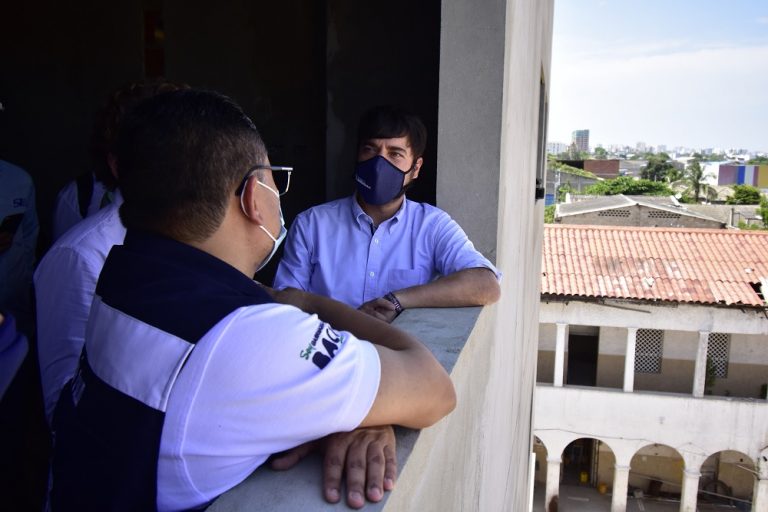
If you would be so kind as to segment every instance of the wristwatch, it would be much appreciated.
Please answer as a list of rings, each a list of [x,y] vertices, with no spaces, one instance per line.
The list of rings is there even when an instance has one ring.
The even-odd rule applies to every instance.
[[[392,303],[395,307],[396,317],[400,315],[404,309],[399,301],[392,291],[382,297]]]

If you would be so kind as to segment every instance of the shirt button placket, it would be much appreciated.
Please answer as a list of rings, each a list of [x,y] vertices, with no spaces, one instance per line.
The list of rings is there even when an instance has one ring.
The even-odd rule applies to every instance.
[[[366,269],[367,277],[365,281],[364,299],[365,303],[378,297],[378,282],[380,278],[381,260],[380,240],[378,234],[374,232],[369,243],[368,254],[368,259]]]

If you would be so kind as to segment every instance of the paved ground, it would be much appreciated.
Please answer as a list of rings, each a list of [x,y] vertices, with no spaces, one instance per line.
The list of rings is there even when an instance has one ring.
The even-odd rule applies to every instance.
[[[611,494],[601,495],[592,487],[573,485],[561,485],[560,491],[558,512],[610,512]],[[636,498],[628,496],[626,512],[679,512],[680,505],[679,501],[666,501],[648,497]],[[533,512],[540,512],[545,511],[544,504],[544,498],[545,490],[543,485],[536,485],[534,492]],[[728,505],[719,505],[703,503],[698,503],[698,511],[738,511],[738,508]],[[743,508],[744,511],[750,508]]]

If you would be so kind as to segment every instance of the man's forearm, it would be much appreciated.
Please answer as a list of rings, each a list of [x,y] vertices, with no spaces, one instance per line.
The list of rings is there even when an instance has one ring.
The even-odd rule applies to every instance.
[[[336,329],[348,331],[357,337],[394,350],[403,350],[415,347],[426,350],[420,342],[410,335],[384,322],[335,300],[311,293],[288,289],[276,294],[277,301],[294,305],[308,313],[313,313]]]
[[[395,295],[404,309],[423,307],[458,307],[488,305],[498,301],[500,294],[500,288],[495,275],[492,271],[486,268],[473,268],[459,271],[426,284],[393,291]]]

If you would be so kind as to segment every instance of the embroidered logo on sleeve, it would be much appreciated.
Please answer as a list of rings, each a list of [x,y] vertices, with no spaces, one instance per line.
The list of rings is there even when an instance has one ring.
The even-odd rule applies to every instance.
[[[300,352],[300,357],[306,360],[311,360],[319,369],[323,369],[329,363],[345,340],[344,338],[327,324],[322,323],[316,331],[311,341],[305,349]]]

